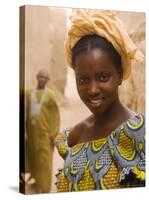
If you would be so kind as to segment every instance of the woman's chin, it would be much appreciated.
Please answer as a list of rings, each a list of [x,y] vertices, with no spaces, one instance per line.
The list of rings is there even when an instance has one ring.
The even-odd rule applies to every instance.
[[[104,113],[104,107],[102,106],[98,107],[94,106],[90,107],[88,107],[91,112],[95,115],[100,115]]]

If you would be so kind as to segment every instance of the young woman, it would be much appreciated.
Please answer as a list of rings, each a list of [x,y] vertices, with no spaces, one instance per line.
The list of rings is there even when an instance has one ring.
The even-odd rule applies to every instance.
[[[57,176],[57,192],[103,189],[144,186],[145,173],[144,120],[144,115],[135,113],[120,102],[118,89],[124,79],[129,76],[131,69],[131,59],[134,58],[138,61],[143,61],[143,56],[132,42],[116,15],[109,11],[97,11],[93,10],[87,11],[78,9],[72,17],[72,25],[68,33],[68,37],[66,41],[66,53],[67,63],[74,69],[78,94],[83,102],[93,114],[70,129],[66,129],[56,137],[56,143],[57,148],[60,154],[64,159],[64,168],[60,170]]]

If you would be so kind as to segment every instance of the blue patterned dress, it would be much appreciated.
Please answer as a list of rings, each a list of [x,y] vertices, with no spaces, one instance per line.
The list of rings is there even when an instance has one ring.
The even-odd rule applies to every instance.
[[[57,174],[57,181],[56,183],[58,192],[78,191],[89,190],[108,189],[134,187],[140,187],[145,185],[145,122],[143,114],[138,114],[125,122],[112,132],[108,137],[74,145],[73,147],[69,147],[67,140],[71,129],[66,129],[61,132],[57,137],[55,143],[59,153],[64,160],[64,168],[59,170]]]

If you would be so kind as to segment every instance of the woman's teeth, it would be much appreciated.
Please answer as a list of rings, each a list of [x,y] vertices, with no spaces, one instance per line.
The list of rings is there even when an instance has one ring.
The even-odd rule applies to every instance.
[[[101,104],[102,102],[102,100],[100,99],[94,100],[90,99],[90,103],[95,104]]]

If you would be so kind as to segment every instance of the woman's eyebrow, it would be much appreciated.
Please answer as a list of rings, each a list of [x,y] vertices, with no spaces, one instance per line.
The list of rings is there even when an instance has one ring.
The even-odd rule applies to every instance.
[[[74,73],[78,76],[86,76],[84,74],[77,72]]]

